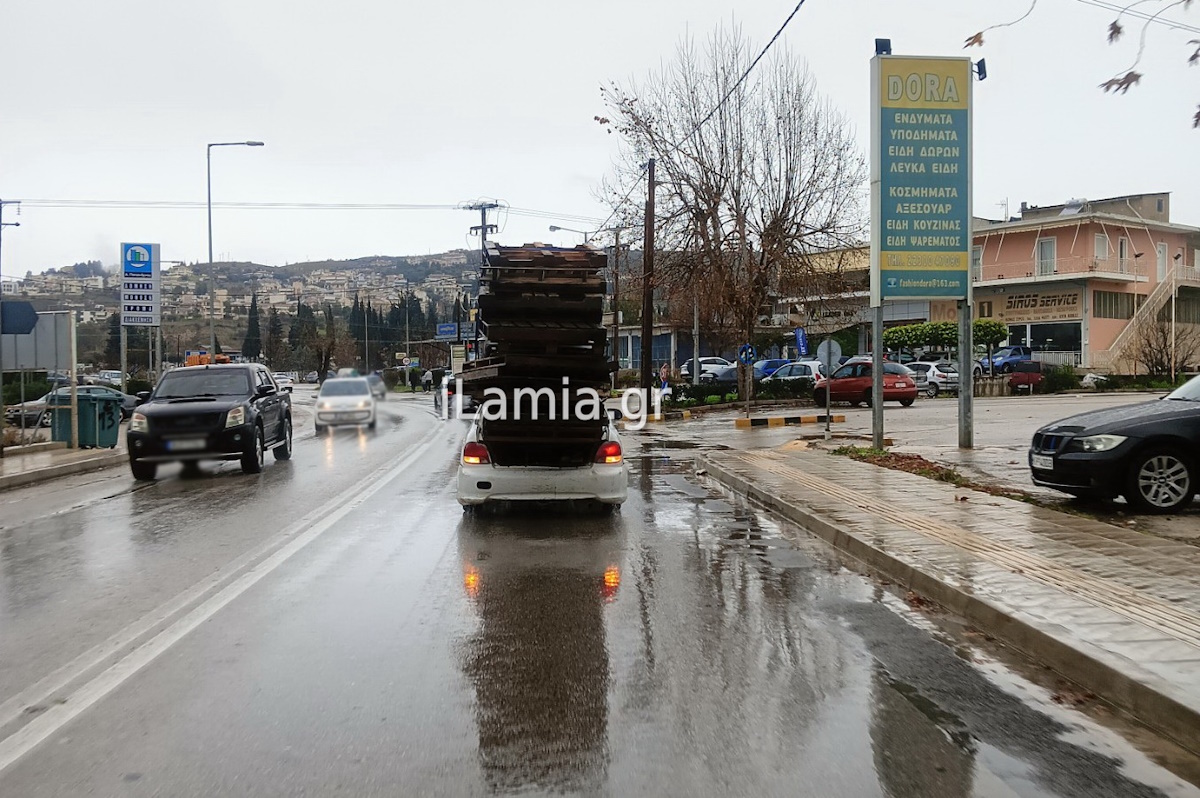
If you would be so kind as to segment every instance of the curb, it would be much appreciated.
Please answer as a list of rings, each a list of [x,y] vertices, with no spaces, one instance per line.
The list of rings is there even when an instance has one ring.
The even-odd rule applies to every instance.
[[[1122,671],[1084,645],[1076,645],[1058,638],[960,587],[940,580],[872,545],[868,540],[838,526],[813,511],[765,492],[747,480],[704,457],[695,460],[716,482],[806,530],[903,586],[927,597],[976,626],[1037,660],[1072,682],[1100,696],[1193,753],[1200,750],[1200,709],[1187,705]]]
[[[656,423],[672,420],[689,420],[694,417],[691,410],[681,410],[679,411],[669,411],[659,414],[651,414],[647,416],[646,421]]]
[[[754,427],[779,427],[793,425],[825,423],[827,415],[802,415],[798,416],[764,417],[758,418],[742,418],[734,419],[735,427],[741,429],[746,429]],[[831,423],[840,423],[845,422],[845,416],[840,414],[827,416]]]
[[[25,472],[0,477],[0,491],[3,491],[65,476],[117,466],[128,462],[128,456],[124,451],[105,454]]]
[[[19,446],[4,446],[4,457],[19,456],[68,448],[68,444],[63,441],[45,441]]]

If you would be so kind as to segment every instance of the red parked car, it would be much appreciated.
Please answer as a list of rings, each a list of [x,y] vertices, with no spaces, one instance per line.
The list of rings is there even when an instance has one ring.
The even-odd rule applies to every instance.
[[[870,407],[872,388],[872,363],[868,361],[852,361],[838,368],[829,380],[822,378],[816,381],[813,394],[814,400],[819,407],[825,404],[825,393],[828,389],[830,402],[847,401],[854,407],[863,402]],[[917,398],[918,390],[913,374],[907,367],[895,362],[883,362],[884,376],[883,401],[897,401],[904,406],[911,406]]]
[[[1036,361],[1021,361],[1011,364],[1012,373],[1009,379],[1009,385],[1014,394],[1023,391],[1034,392],[1044,379],[1043,363]]]

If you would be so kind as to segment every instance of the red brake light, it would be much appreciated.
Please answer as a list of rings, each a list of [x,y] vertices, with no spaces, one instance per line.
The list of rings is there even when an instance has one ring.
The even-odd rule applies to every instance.
[[[483,444],[476,442],[468,442],[464,447],[462,457],[462,461],[467,464],[485,464],[490,462],[488,450]]]
[[[622,452],[620,444],[615,441],[609,441],[602,444],[598,449],[595,459],[595,463],[614,464],[622,462]]]

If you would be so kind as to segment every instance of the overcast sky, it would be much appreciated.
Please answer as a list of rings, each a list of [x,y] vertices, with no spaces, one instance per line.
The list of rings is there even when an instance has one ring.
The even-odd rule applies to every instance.
[[[205,144],[218,141],[264,140],[265,148],[230,147],[213,150],[214,202],[455,204],[486,196],[522,209],[604,219],[593,189],[612,166],[618,142],[592,120],[605,111],[597,88],[606,81],[639,78],[671,57],[680,36],[704,37],[718,24],[736,20],[757,46],[764,45],[794,6],[794,0],[619,0],[587,5],[566,0],[418,2],[275,0],[104,0],[4,0],[0,13],[0,198],[27,200],[19,218],[8,208],[3,239],[3,273],[10,277],[91,258],[114,264],[120,241],[158,242],[166,260],[206,261]],[[808,0],[779,43],[807,61],[820,87],[854,121],[864,152],[869,144],[869,64],[875,37],[891,37],[896,54],[987,57],[989,78],[975,87],[975,214],[999,218],[1003,201],[1043,204],[1140,192],[1171,191],[1174,221],[1200,226],[1200,132],[1189,127],[1200,93],[1200,67],[1188,71],[1186,41],[1197,33],[1152,26],[1142,85],[1119,97],[1103,94],[1096,85],[1131,64],[1137,43],[1107,46],[1104,29],[1115,14],[1077,0],[1042,0],[1033,16],[1018,26],[989,32],[983,49],[962,50],[963,39],[983,27],[1020,16],[1029,0]],[[457,210],[298,210],[218,208],[214,213],[215,257],[271,264],[381,254],[409,256],[478,244],[466,231],[479,215]],[[556,220],[513,212],[499,218],[503,243],[578,243],[579,235],[547,231]],[[186,208],[57,208],[33,200],[112,200],[194,203]],[[1172,10],[1173,18],[1200,27],[1200,10]],[[588,227],[564,217],[562,227]]]

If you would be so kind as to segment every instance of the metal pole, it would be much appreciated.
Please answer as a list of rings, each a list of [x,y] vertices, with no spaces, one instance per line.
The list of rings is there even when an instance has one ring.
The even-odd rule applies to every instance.
[[[6,421],[3,417],[3,369],[2,354],[0,354],[0,458],[4,457],[3,431]],[[4,226],[19,226],[19,223],[3,223],[3,211],[5,206],[9,204],[20,204],[15,201],[5,201],[0,198],[0,241],[2,241],[2,234]],[[2,268],[0,268],[0,328],[2,328],[2,318],[3,284]],[[2,350],[2,335],[0,335],[0,350]],[[0,258],[0,267],[2,267],[2,258]]]
[[[127,359],[127,327],[122,323],[120,327],[120,384],[122,393],[127,392],[127,378],[126,374],[128,366]]]
[[[972,363],[973,343],[972,305],[970,301],[959,300],[958,304],[959,308],[959,395],[958,400],[959,408],[959,447],[963,449],[973,449],[973,367]]]
[[[654,249],[655,217],[655,159],[650,157],[648,165],[648,179],[644,234],[642,318],[641,331],[640,383],[648,402],[652,381],[653,300]]]
[[[699,386],[700,364],[699,316],[698,291],[698,287],[694,293],[693,322],[693,348],[692,371],[692,381],[695,386]]]
[[[78,388],[78,374],[77,370],[78,350],[75,314],[71,312],[69,319],[71,366],[70,371],[71,378],[70,389],[70,438],[69,447],[79,449]]]
[[[209,307],[210,335],[209,364],[215,363],[216,347],[215,324],[215,271],[213,249],[212,220],[211,164],[211,149],[213,145],[209,144],[206,149],[207,197],[207,230],[209,273]]]
[[[1174,384],[1177,378],[1176,336],[1177,314],[1177,283],[1176,278],[1178,265],[1176,262],[1172,267],[1171,284],[1172,282],[1171,313],[1171,366],[1172,384]]]
[[[883,330],[883,308],[882,303],[874,308],[872,331],[872,406],[873,448],[881,451],[884,447],[883,378],[883,348],[882,344]]]
[[[621,252],[620,235],[621,229],[617,228],[614,232],[613,267],[613,293],[612,324],[613,328],[612,351],[617,368],[612,374],[612,388],[617,389],[621,355],[620,346],[619,278],[620,274],[620,256]]]
[[[830,385],[830,378],[832,374],[833,349],[832,338],[827,336],[826,341],[826,352],[823,376],[826,382],[825,393],[825,417],[824,440],[828,441],[832,438],[831,431],[831,409],[830,393],[829,389]]]

